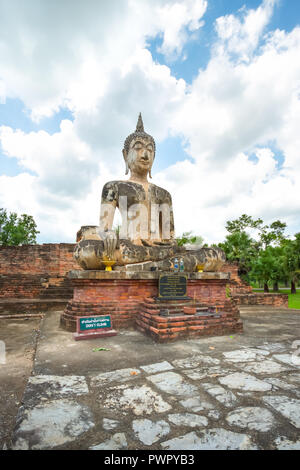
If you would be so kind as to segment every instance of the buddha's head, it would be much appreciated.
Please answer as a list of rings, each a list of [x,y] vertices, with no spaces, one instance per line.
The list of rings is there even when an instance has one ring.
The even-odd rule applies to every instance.
[[[155,156],[155,142],[152,136],[146,133],[145,134],[142,118],[140,112],[137,124],[136,131],[128,136],[124,142],[123,155],[125,161],[126,167],[126,175],[130,171],[135,174],[142,174],[149,173],[151,179],[151,170],[152,166]]]

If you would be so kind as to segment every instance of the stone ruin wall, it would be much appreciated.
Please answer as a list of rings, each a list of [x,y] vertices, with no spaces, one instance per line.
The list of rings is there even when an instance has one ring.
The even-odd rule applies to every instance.
[[[25,245],[16,247],[14,246],[0,247],[0,299],[33,299],[53,297],[64,299],[71,298],[72,294],[72,289],[70,281],[65,277],[68,271],[81,269],[73,258],[74,243],[61,243],[59,244]],[[230,272],[231,279],[228,285],[230,288],[231,296],[237,298],[239,305],[250,305],[261,304],[272,305],[276,307],[287,306],[287,295],[283,294],[267,294],[253,293],[251,287],[241,280],[238,274],[238,266],[234,264],[226,263],[221,270],[224,272]]]
[[[0,298],[39,298],[41,292],[50,287],[59,287],[69,284],[65,278],[67,272],[73,269],[80,269],[73,257],[74,244],[60,243],[62,244],[52,244],[13,246],[0,247]]]

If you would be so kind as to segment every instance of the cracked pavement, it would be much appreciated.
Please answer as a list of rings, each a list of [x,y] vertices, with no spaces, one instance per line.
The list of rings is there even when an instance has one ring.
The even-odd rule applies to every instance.
[[[3,449],[58,449],[131,450],[148,449],[152,450],[249,449],[300,449],[300,356],[294,342],[300,339],[299,311],[246,306],[240,310],[244,325],[244,334],[184,340],[166,344],[158,344],[134,330],[121,330],[115,337],[75,342],[71,333],[58,329],[60,312],[51,312],[42,320],[31,374],[28,379],[12,431],[2,442]],[[98,347],[106,347],[109,351],[92,351]],[[9,372],[9,353],[5,367]]]

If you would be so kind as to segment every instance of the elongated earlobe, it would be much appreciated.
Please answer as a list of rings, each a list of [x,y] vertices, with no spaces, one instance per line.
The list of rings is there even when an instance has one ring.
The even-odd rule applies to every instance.
[[[151,170],[150,168],[149,173],[149,178],[151,178],[152,180]]]
[[[129,167],[127,157],[127,151],[126,153],[125,149],[123,149],[122,152],[126,167],[125,175],[127,175],[129,172]]]

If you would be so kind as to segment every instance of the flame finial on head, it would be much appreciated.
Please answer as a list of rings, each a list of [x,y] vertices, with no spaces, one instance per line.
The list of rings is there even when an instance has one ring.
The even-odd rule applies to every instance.
[[[136,127],[136,132],[145,132],[144,130],[144,126],[141,113],[139,113],[138,119]]]

